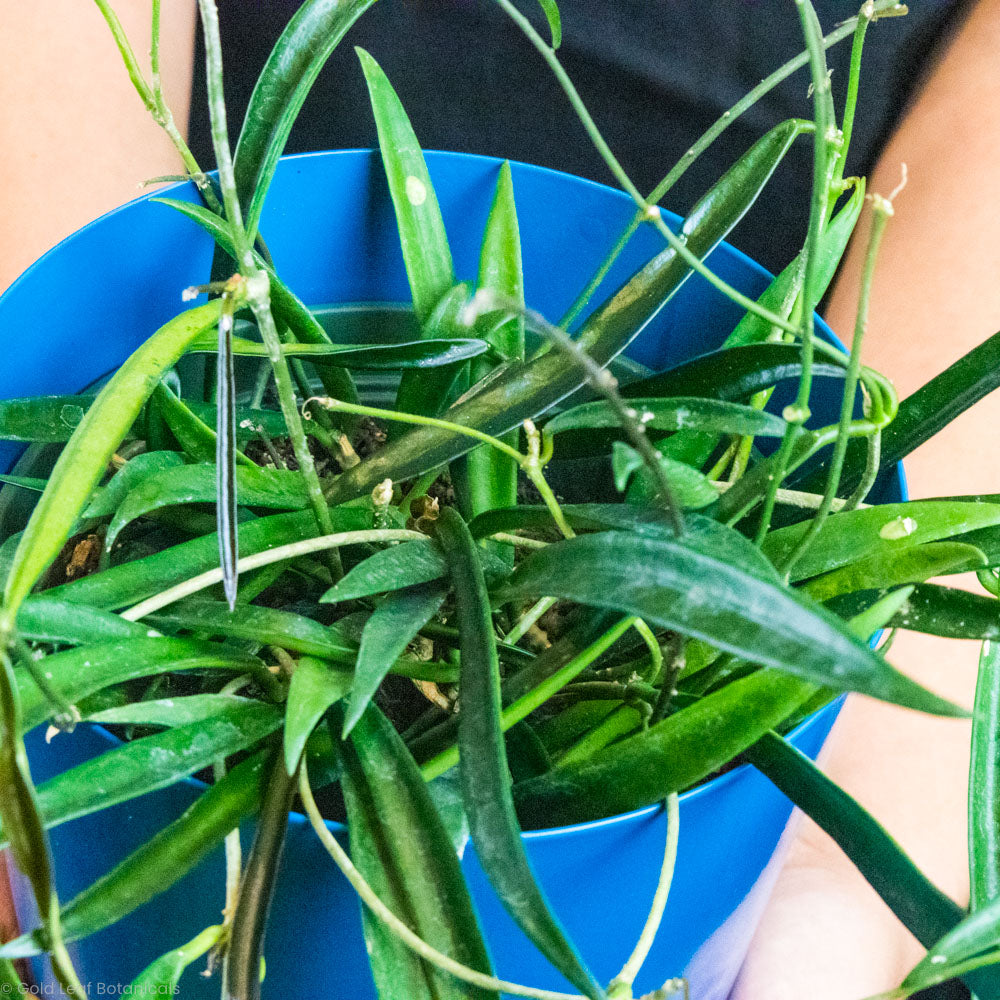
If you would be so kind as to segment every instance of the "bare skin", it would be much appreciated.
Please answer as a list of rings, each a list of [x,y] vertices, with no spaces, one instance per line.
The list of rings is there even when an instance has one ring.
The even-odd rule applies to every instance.
[[[1000,0],[982,0],[884,156],[871,188],[885,194],[897,185],[900,161],[908,162],[911,178],[886,237],[873,303],[866,361],[893,376],[903,395],[1000,327],[1000,171],[993,169],[1000,151]],[[0,35],[0,191],[7,193],[0,249],[0,289],[48,247],[97,215],[139,193],[142,180],[181,169],[170,144],[149,121],[118,61],[103,20],[90,0],[0,1],[5,30]],[[921,950],[823,833],[804,823],[734,995],[734,1000],[856,999],[897,984]],[[929,718],[857,698],[848,702],[823,763],[829,772],[874,812],[940,886],[962,902],[966,896],[964,807],[968,724]],[[994,466],[980,458],[987,432],[1000,422],[999,395],[979,405],[907,462],[911,491],[915,497],[996,489]],[[962,703],[971,703],[977,653],[975,647],[902,634],[893,650],[893,662],[929,686]],[[195,3],[164,0],[162,54],[167,95],[182,127],[190,89]],[[853,327],[856,281],[863,245],[854,247],[828,313],[833,327],[846,336]],[[115,6],[142,59],[148,39],[148,0],[118,0]]]
[[[19,273],[51,246],[98,215],[142,193],[141,184],[151,177],[180,172],[180,162],[166,137],[153,126],[123,70],[106,24],[92,0],[0,0],[0,68],[0,191],[4,192],[0,253],[0,289],[5,288]],[[177,115],[179,127],[185,128],[190,89],[196,4],[180,0],[165,0],[162,6],[161,57],[164,68],[164,88]],[[150,0],[121,0],[114,5],[142,62],[147,62],[150,32]]]
[[[891,376],[904,396],[1000,328],[1000,74],[1000,1],[981,0],[948,50],[884,154],[869,190],[887,194],[900,180],[900,163],[908,165],[909,183],[899,197],[885,238],[873,293],[865,355],[867,363]],[[828,838],[811,823],[804,823],[742,975],[733,1000],[859,998],[897,985],[922,951]],[[871,810],[940,887],[964,905],[968,899],[964,818],[970,730],[968,722],[934,719],[857,697],[849,699],[823,761],[826,771]],[[1000,419],[1000,394],[979,403],[906,461],[911,496],[923,497],[997,491],[997,475],[991,447]],[[901,633],[889,658],[916,679],[962,704],[972,705],[979,645]],[[852,247],[827,315],[832,326],[847,337],[852,329],[865,234]]]

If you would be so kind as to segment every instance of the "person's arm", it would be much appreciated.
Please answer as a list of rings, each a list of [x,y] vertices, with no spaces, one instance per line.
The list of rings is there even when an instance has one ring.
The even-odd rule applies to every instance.
[[[979,0],[883,154],[869,189],[887,195],[899,182],[902,162],[908,165],[909,183],[897,200],[882,248],[864,351],[865,362],[891,376],[903,397],[1000,328],[1000,5],[1000,0]],[[850,1000],[896,986],[922,951],[825,834],[805,822],[749,955],[733,1000],[800,998]],[[969,723],[932,718],[853,696],[846,706],[822,764],[825,770],[877,816],[922,868],[945,891],[964,904],[968,896],[965,806],[969,747]],[[1000,438],[1000,393],[979,403],[906,461],[909,489],[914,498],[997,491],[1000,475],[995,455]],[[888,658],[917,680],[967,706],[972,704],[979,644],[900,633]],[[853,245],[828,310],[828,320],[846,340],[853,331],[858,281],[867,233],[861,232]]]
[[[49,247],[98,215],[142,193],[141,183],[154,176],[181,171],[180,162],[166,136],[155,126],[132,87],[101,14],[93,0],[0,0],[3,26],[0,45],[0,291]],[[186,126],[190,89],[196,7],[194,0],[166,0],[162,4],[161,58],[164,69],[164,88],[182,131]],[[150,40],[150,0],[118,0],[114,4],[142,64],[147,65]]]

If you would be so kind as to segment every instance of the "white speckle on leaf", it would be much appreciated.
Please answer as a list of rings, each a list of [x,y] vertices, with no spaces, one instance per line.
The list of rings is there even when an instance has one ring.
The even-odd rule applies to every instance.
[[[882,538],[888,540],[900,540],[913,534],[917,529],[918,525],[916,520],[911,517],[903,517],[901,516],[887,523],[881,528],[879,533]]]
[[[930,956],[930,962],[933,964],[944,964],[947,960],[946,956],[938,954]]]
[[[405,187],[407,198],[411,205],[418,207],[422,205],[426,202],[428,192],[425,184],[417,176],[408,175],[405,182]]]

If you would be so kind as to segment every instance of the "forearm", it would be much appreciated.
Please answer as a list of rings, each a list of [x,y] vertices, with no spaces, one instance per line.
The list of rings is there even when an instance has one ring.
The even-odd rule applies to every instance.
[[[0,193],[3,222],[0,232],[0,290],[51,245],[103,212],[141,193],[140,186],[147,178],[180,171],[180,162],[166,137],[155,127],[131,86],[104,21],[93,0],[46,0],[40,3],[0,0],[3,22],[0,45]],[[161,47],[165,89],[181,128],[186,127],[192,62],[195,7],[193,0],[164,0]],[[150,0],[119,0],[114,4],[141,61],[146,62],[150,36]]]

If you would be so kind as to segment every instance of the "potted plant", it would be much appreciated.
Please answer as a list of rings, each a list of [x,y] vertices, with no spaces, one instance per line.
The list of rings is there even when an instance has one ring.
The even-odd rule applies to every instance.
[[[837,132],[816,20],[802,4],[816,121],[782,123],[756,143],[672,231],[663,213],[631,187],[557,64],[558,11],[547,2],[552,44],[501,0],[556,71],[628,195],[529,168],[422,154],[396,95],[374,60],[362,52],[398,242],[372,243],[386,216],[344,196],[349,177],[365,192],[373,160],[363,153],[278,160],[296,112],[325,57],[368,4],[305,3],[262,73],[234,158],[228,147],[214,4],[202,0],[219,171],[218,186],[187,161],[202,200],[142,201],[98,222],[33,269],[0,303],[4,326],[39,308],[38,288],[58,275],[114,307],[121,340],[95,346],[91,375],[117,369],[96,396],[23,396],[0,405],[0,433],[9,440],[65,444],[53,468],[16,470],[3,494],[41,493],[28,521],[3,541],[2,828],[38,910],[38,927],[0,950],[6,959],[48,953],[63,989],[80,992],[72,951],[105,983],[96,956],[136,977],[132,992],[171,992],[188,964],[214,948],[228,996],[259,996],[265,926],[277,882],[264,990],[370,994],[367,971],[338,960],[359,938],[356,904],[317,890],[319,855],[328,851],[364,901],[365,946],[382,996],[550,995],[566,980],[587,996],[630,996],[669,895],[678,843],[678,794],[688,788],[680,827],[718,832],[727,807],[770,828],[730,887],[728,937],[704,942],[727,918],[696,898],[676,916],[702,937],[654,954],[644,973],[657,988],[699,949],[719,981],[691,966],[696,996],[726,995],[770,879],[761,875],[790,807],[747,767],[711,778],[745,758],[829,829],[910,928],[934,951],[909,985],[943,981],[989,962],[990,905],[964,920],[876,825],[793,747],[816,753],[843,690],[947,715],[961,711],[893,671],[866,640],[886,624],[982,636],[995,601],[923,582],[975,567],[992,588],[1000,506],[982,497],[866,506],[876,476],[994,384],[984,374],[992,340],[902,404],[886,378],[861,366],[859,334],[849,355],[816,337],[814,312],[864,204],[864,182],[842,177],[846,137]],[[816,182],[806,247],[774,282],[720,243],[798,137],[815,143]],[[567,862],[567,845],[603,866],[625,840],[656,844],[663,864],[615,866],[597,902],[625,912],[599,924]],[[567,198],[628,228],[615,249],[556,241],[546,208]],[[640,940],[627,964],[587,942],[588,969],[537,885],[524,846],[541,869],[545,854],[565,863],[556,876],[539,871],[563,923],[600,941],[620,922]],[[149,904],[225,841],[225,899],[202,881],[181,883],[168,911]],[[174,316],[178,291],[203,279],[210,257],[201,229],[219,246],[212,299]],[[107,11],[138,89],[162,124],[171,120]],[[723,345],[659,373],[615,359],[647,326],[643,358],[657,367]],[[65,731],[32,746],[35,774],[54,773],[35,791],[21,735],[48,722]],[[526,935],[555,970],[524,988],[533,959],[505,945]],[[216,354],[212,393],[193,395],[191,355]],[[409,296],[413,311],[305,307]],[[92,274],[134,267],[133,302]],[[892,201],[877,197],[865,289]],[[56,870],[82,890],[60,908],[46,844],[53,839]],[[880,2],[835,33],[860,45]],[[702,882],[719,857],[682,855],[682,869]],[[832,416],[823,418],[812,378],[834,380]],[[322,815],[348,819],[350,859]],[[986,885],[993,862],[986,830],[975,859]],[[709,324],[718,336],[691,349],[676,340]],[[243,856],[238,825],[256,815],[253,847]],[[84,389],[82,370],[39,391]],[[112,841],[114,860],[90,874],[99,845]],[[168,253],[150,268],[137,239]],[[981,746],[993,738],[986,712],[975,721]],[[139,796],[168,787],[148,814]],[[783,406],[773,386],[798,386]],[[119,244],[113,265],[93,252]],[[309,818],[290,816],[297,792]],[[485,925],[481,935],[462,870]],[[303,937],[322,920],[321,943]]]

